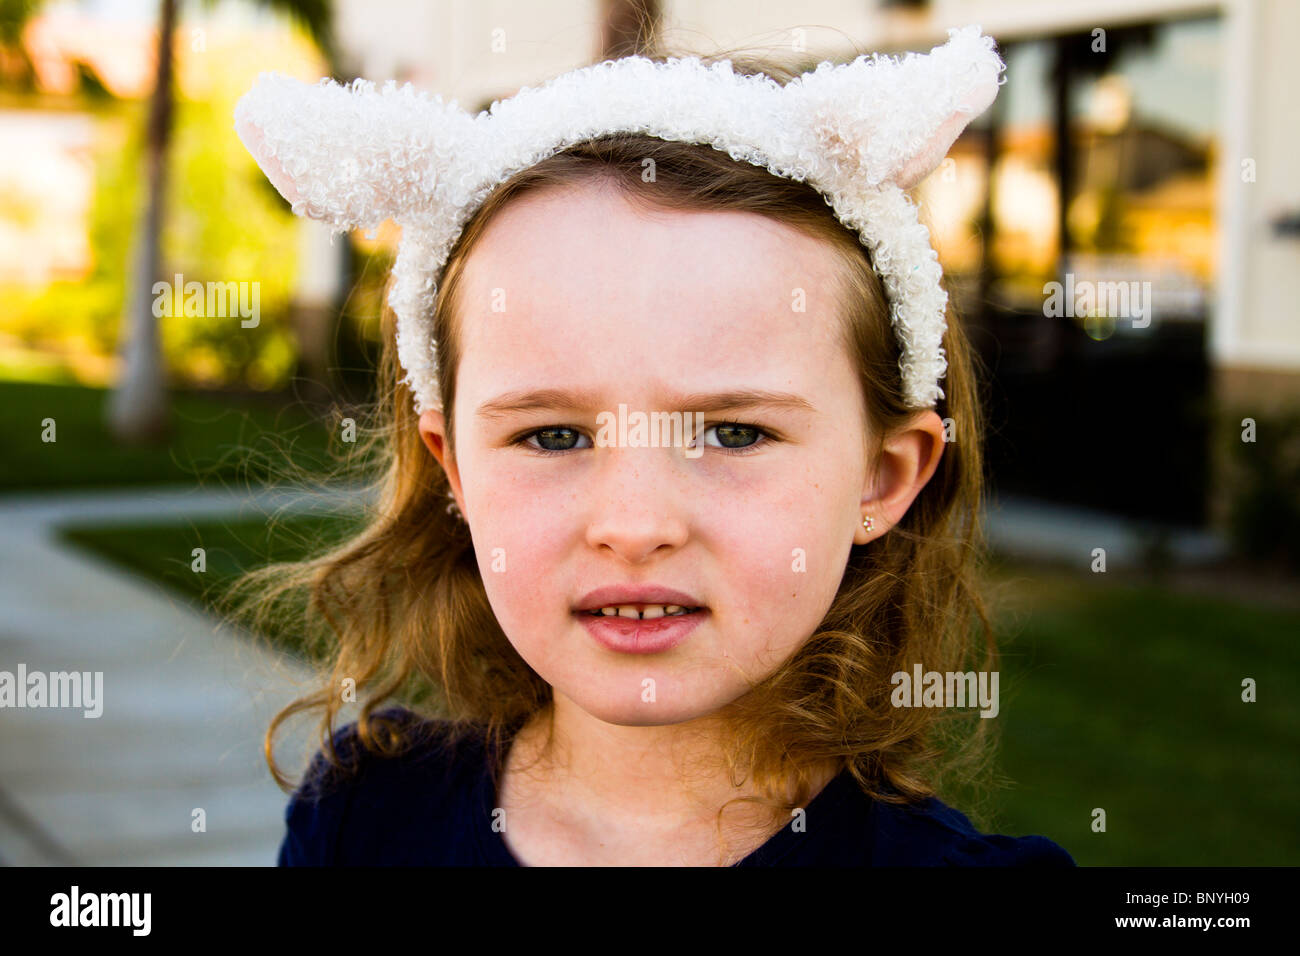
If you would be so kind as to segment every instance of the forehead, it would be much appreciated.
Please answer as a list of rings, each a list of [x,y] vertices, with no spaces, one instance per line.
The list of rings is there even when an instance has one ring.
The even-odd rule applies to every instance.
[[[756,213],[724,210],[667,210],[631,202],[612,186],[593,183],[540,190],[516,197],[494,217],[467,257],[456,302],[460,319],[462,372],[490,373],[500,387],[536,385],[530,367],[558,365],[574,372],[626,363],[630,351],[644,356],[642,369],[671,377],[710,374],[717,380],[750,377],[756,364],[814,366],[838,348],[841,263],[830,243]]]
[[[619,303],[632,309],[648,299],[658,307],[682,299],[723,298],[729,301],[774,300],[779,292],[788,301],[793,287],[820,290],[835,280],[837,260],[829,243],[757,213],[728,210],[671,210],[631,200],[612,184],[592,182],[537,190],[516,198],[496,214],[467,259],[462,282],[480,292],[498,289],[525,292],[528,304],[542,307],[560,298],[568,308],[584,302]],[[654,184],[646,184],[647,196],[652,197]]]

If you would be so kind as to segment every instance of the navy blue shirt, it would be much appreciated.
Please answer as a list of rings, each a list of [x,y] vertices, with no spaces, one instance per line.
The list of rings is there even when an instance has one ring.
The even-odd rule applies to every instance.
[[[334,734],[335,752],[360,762],[356,776],[341,775],[319,753],[285,812],[287,831],[277,859],[280,866],[318,865],[521,866],[493,824],[496,795],[489,769],[488,750],[481,737],[465,736],[453,743],[435,735],[399,756],[387,758],[369,754],[356,738],[354,723]],[[871,800],[846,770],[831,781],[806,807],[801,829],[796,832],[794,820],[736,865],[744,867],[783,866],[1073,866],[1075,861],[1063,848],[1041,836],[1012,837],[979,833],[966,817],[933,797],[909,806]],[[422,724],[422,718],[396,707],[382,715]]]

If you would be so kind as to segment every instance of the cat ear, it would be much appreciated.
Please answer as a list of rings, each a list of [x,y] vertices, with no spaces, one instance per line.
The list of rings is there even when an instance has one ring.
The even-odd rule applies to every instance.
[[[996,52],[994,38],[980,35],[978,25],[949,30],[950,40],[925,55],[910,53],[899,59],[861,56],[852,62],[835,66],[826,63],[785,87],[804,101],[801,105],[815,141],[837,167],[843,188],[892,182],[904,189],[912,187],[939,165],[963,128],[993,102],[1000,84],[999,75],[1006,67]]]
[[[449,104],[390,81],[381,89],[360,78],[345,86],[325,77],[313,86],[275,72],[260,74],[255,85],[240,98],[234,113],[236,132],[265,174],[298,215],[333,224],[337,232],[352,228],[373,229],[389,218],[399,222],[429,211],[442,193],[458,153],[473,148],[474,120],[453,102]]]

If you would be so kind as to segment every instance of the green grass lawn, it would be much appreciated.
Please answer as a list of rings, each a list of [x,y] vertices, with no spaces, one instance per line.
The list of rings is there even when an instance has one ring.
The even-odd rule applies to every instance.
[[[996,792],[978,821],[984,829],[1013,834],[1039,833],[1056,840],[1085,865],[1293,865],[1300,862],[1300,830],[1293,821],[1300,791],[1297,731],[1300,726],[1300,613],[1139,584],[1119,573],[1084,575],[1005,565],[996,571],[995,618],[1002,646],[999,772],[1013,784]],[[298,557],[318,542],[332,541],[349,530],[343,518],[322,516],[285,519],[271,533],[262,521],[77,530],[69,538],[203,603],[239,570],[267,560]],[[189,570],[192,547],[206,547],[209,571],[202,577]],[[1241,682],[1249,676],[1258,682],[1258,703],[1241,702]],[[1106,833],[1091,830],[1095,808],[1106,812]],[[299,654],[294,634],[272,635]]]
[[[5,454],[0,457],[0,491],[36,490],[145,484],[260,481],[287,460],[312,469],[327,463],[328,424],[299,405],[238,399],[214,393],[172,393],[170,400],[172,434],[166,442],[153,446],[125,447],[114,440],[104,425],[108,391],[80,385],[0,381],[0,434],[4,435]],[[55,442],[43,441],[46,419],[53,419]]]
[[[256,520],[227,521],[215,520],[191,521],[184,524],[158,523],[87,527],[68,527],[60,530],[61,539],[160,583],[201,608],[210,609],[241,573],[273,562],[297,560],[316,553],[347,536],[359,520],[335,514],[302,514],[279,517],[274,524]],[[301,642],[301,634],[290,628],[266,636],[278,647],[306,660],[312,657]],[[204,550],[205,569],[201,573],[193,569],[195,548]]]
[[[1129,581],[1116,574],[1076,576],[1027,568],[1014,574],[1017,609],[1003,620],[1002,713],[1005,718],[1002,770],[1019,785],[1006,795],[1004,818],[1018,831],[1047,833],[1071,850],[1081,863],[1132,865],[1294,865],[1300,861],[1300,829],[1293,823],[1300,790],[1300,652],[1294,640],[1300,628],[1300,612],[1205,596],[1187,595]],[[1257,682],[1257,703],[1242,702],[1242,680]],[[1106,811],[1106,833],[1091,831],[1093,809]]]

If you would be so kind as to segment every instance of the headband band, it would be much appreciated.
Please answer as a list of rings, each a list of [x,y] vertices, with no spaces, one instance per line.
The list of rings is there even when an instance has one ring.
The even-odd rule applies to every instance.
[[[783,85],[767,76],[737,74],[728,59],[707,66],[697,57],[673,58],[661,63],[635,55],[569,71],[536,88],[526,87],[473,118],[457,106],[390,80],[381,89],[361,78],[345,86],[325,77],[313,86],[273,72],[263,73],[235,107],[235,130],[260,167],[297,214],[330,224],[334,233],[375,228],[389,218],[402,228],[388,301],[397,318],[397,353],[418,412],[440,406],[431,316],[438,283],[451,248],[467,222],[496,187],[517,173],[570,146],[610,133],[629,132],[711,147],[784,178],[806,182],[824,196],[839,221],[866,245],[885,289],[899,346],[904,399],[909,407],[930,408],[945,395],[939,385],[948,364],[941,344],[946,325],[942,269],[926,228],[905,192],[937,167],[963,128],[994,101],[1004,67],[991,38],[970,26],[949,31],[949,40],[926,55],[908,53],[900,59],[865,54],[839,66],[826,62]]]

